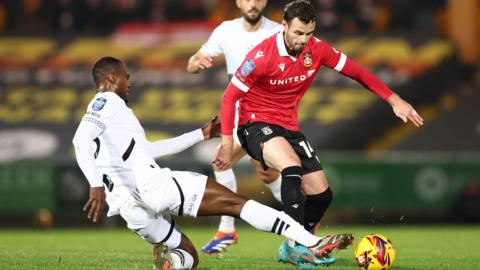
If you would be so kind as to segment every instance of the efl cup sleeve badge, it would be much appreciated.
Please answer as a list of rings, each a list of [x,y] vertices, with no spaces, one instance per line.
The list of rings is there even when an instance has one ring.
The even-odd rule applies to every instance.
[[[311,54],[309,52],[305,52],[304,55],[304,66],[308,68],[308,67],[312,66],[313,62],[312,57],[311,59]]]
[[[102,110],[107,100],[105,99],[106,98],[100,97],[96,99],[92,106],[92,108],[94,111],[98,111]]]
[[[255,65],[253,60],[251,59],[247,59],[243,64],[241,67],[240,71],[242,76],[247,76],[255,69]]]

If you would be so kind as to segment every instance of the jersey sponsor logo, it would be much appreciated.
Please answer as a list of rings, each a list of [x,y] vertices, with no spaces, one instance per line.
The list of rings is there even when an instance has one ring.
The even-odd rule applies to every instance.
[[[281,63],[279,64],[278,65],[278,66],[281,70],[283,72],[285,67],[285,63]]]
[[[97,98],[92,106],[92,108],[94,111],[98,111],[102,110],[107,100],[105,98],[101,97]]]
[[[260,130],[265,134],[263,135],[269,135],[273,133],[273,130],[268,126],[264,127]]]
[[[313,73],[314,74],[315,73],[315,69],[312,69],[307,71],[308,77],[311,77]]]
[[[313,59],[312,61],[311,54],[309,52],[305,52],[304,55],[304,63],[303,61],[304,66],[308,68],[309,67],[313,64]]]
[[[247,59],[243,64],[241,68],[241,74],[242,76],[246,76],[250,74],[255,68],[255,65],[253,60],[251,59]]]
[[[299,76],[295,76],[284,79],[270,79],[269,82],[272,85],[283,85],[291,83],[303,81],[307,79],[307,76],[305,75],[301,75]]]
[[[255,59],[257,59],[264,56],[264,52],[260,50],[259,52],[258,50],[255,56]]]

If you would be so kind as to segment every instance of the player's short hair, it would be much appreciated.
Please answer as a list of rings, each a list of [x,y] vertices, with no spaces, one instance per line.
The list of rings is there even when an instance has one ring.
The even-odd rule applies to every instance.
[[[314,23],[316,20],[315,9],[312,4],[308,1],[304,0],[296,0],[287,4],[284,9],[284,14],[283,18],[289,25],[294,18],[298,18],[303,23],[307,24],[313,21]]]
[[[122,61],[118,59],[113,57],[107,56],[108,57],[103,57],[97,61],[94,65],[92,69],[92,76],[96,86],[98,87],[102,81],[106,78],[107,75],[111,74],[115,74],[119,69],[122,63]]]

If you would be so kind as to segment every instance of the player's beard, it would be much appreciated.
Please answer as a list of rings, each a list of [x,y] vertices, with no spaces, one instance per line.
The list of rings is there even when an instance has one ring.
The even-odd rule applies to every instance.
[[[306,45],[304,45],[300,47],[296,46],[294,42],[288,39],[288,37],[285,38],[285,39],[287,47],[288,47],[288,52],[293,56],[295,56],[302,52]]]
[[[301,46],[300,48],[296,47],[293,48],[292,51],[295,55],[297,55],[301,53],[304,49],[306,46]]]
[[[247,13],[243,13],[242,15],[245,20],[246,21],[251,25],[255,25],[261,18],[263,14],[261,11],[257,13],[259,14],[254,15],[250,15]]]

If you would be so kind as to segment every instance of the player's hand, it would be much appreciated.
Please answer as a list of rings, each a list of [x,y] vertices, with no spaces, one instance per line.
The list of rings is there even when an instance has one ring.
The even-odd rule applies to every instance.
[[[194,63],[194,65],[203,70],[204,69],[212,67],[213,58],[209,56],[207,56],[199,52],[197,55],[196,60]]]
[[[423,125],[423,119],[415,110],[411,105],[396,94],[392,94],[387,100],[390,104],[391,105],[395,115],[404,121],[405,123],[409,121],[413,123],[416,127]]]
[[[204,139],[207,140],[211,139],[220,135],[220,129],[221,127],[220,122],[218,118],[218,116],[214,116],[214,117],[204,124],[202,128],[201,127],[204,137]]]
[[[87,218],[89,219],[93,219],[93,222],[97,222],[102,214],[105,207],[105,202],[106,196],[105,192],[104,187],[91,187],[90,190],[89,194],[89,198],[83,208],[83,211],[87,211]]]
[[[231,164],[233,149],[233,138],[230,134],[230,136],[223,135],[222,138],[222,143],[219,150],[218,151],[214,158],[213,163],[221,170],[225,170],[229,168],[230,168]]]

